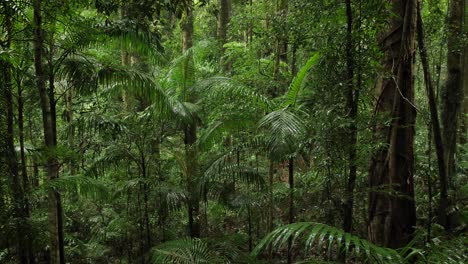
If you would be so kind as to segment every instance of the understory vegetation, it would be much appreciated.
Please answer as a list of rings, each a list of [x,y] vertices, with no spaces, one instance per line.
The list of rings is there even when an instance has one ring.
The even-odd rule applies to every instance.
[[[76,263],[238,263],[468,263],[468,177],[468,99],[468,0],[41,0],[0,0],[0,263]]]

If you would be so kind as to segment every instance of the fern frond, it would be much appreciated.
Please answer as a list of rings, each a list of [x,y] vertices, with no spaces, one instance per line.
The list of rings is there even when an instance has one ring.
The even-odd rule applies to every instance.
[[[269,234],[257,245],[252,254],[257,255],[259,254],[270,246],[276,251],[286,246],[291,239],[295,245],[299,239],[304,246],[306,254],[312,253],[311,251],[315,248],[317,254],[322,254],[324,246],[327,250],[327,255],[329,255],[334,245],[337,251],[349,253],[359,258],[364,258],[371,261],[376,261],[379,263],[403,263],[401,256],[394,250],[377,246],[364,239],[354,236],[334,227],[319,223],[307,222],[299,222],[280,227]]]

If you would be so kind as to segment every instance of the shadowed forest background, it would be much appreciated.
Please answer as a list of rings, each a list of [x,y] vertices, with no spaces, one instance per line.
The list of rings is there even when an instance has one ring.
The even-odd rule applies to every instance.
[[[158,263],[468,263],[468,175],[468,99],[468,0],[47,0],[0,0],[0,263],[40,264],[131,263],[145,264]]]

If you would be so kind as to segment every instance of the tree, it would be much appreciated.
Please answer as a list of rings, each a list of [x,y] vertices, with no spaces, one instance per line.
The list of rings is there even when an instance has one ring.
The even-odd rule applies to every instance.
[[[348,132],[350,141],[348,146],[349,150],[349,167],[348,180],[346,188],[346,200],[344,206],[344,215],[343,230],[346,232],[352,232],[353,207],[354,203],[354,190],[357,174],[357,121],[360,83],[358,83],[356,88],[354,84],[354,74],[355,62],[354,58],[353,23],[353,19],[352,0],[346,0],[347,31],[346,40],[346,49],[347,71],[346,78],[347,83],[346,110],[351,124]]]
[[[36,83],[40,98],[40,102],[42,113],[43,132],[47,158],[46,167],[48,176],[50,181],[57,179],[59,175],[59,166],[55,151],[57,146],[56,127],[56,117],[53,116],[52,106],[56,102],[51,102],[48,94],[46,88],[45,76],[43,66],[44,34],[42,26],[42,0],[33,0],[34,20],[33,19],[34,34],[34,63],[36,78]],[[61,197],[58,191],[51,188],[48,195],[48,208],[49,212],[48,217],[48,224],[50,240],[50,247],[51,263],[56,264],[65,264],[65,258],[63,239],[63,229],[62,216]],[[53,90],[48,92],[53,93]]]
[[[417,27],[418,43],[421,61],[423,66],[424,78],[431,116],[432,129],[434,136],[434,142],[436,147],[436,151],[438,163],[440,190],[440,196],[438,210],[438,219],[440,224],[448,230],[449,226],[447,215],[448,201],[448,195],[447,191],[448,187],[447,182],[447,172],[444,154],[444,148],[440,126],[437,107],[431,74],[429,69],[428,56],[425,45],[425,41],[422,18],[419,3],[418,6],[418,14]]]
[[[13,90],[13,80],[12,75],[15,70],[11,62],[12,58],[0,58],[0,65],[2,69],[0,77],[1,82],[0,89],[0,161],[1,161],[0,172],[8,178],[9,183],[12,195],[13,219],[17,238],[17,242],[16,252],[18,256],[17,261],[21,263],[34,263],[34,258],[32,254],[31,233],[28,222],[29,220],[29,209],[28,202],[25,196],[26,183],[22,185],[20,178],[18,162],[14,144],[14,113]],[[3,16],[4,22],[2,27],[5,33],[5,39],[1,39],[2,45],[6,52],[10,52],[12,42],[14,25],[13,16],[15,10],[3,2],[2,7],[4,12],[0,14]]]
[[[199,208],[199,202],[198,195],[194,189],[194,185],[196,182],[198,173],[197,150],[196,142],[197,140],[197,121],[195,117],[184,126],[185,161],[187,182],[187,190],[189,195],[187,205],[188,209],[189,227],[189,233],[191,237],[200,237]],[[194,84],[193,75],[193,59],[191,53],[191,49],[193,45],[193,1],[187,0],[187,6],[184,8],[181,22],[182,34],[182,52],[188,55],[183,65],[184,77],[182,90],[185,97],[182,101],[190,103],[194,101],[195,99],[191,93],[185,92]]]
[[[375,87],[376,101],[375,112],[380,118],[374,129],[374,136],[379,145],[379,149],[373,153],[369,173],[369,186],[371,190],[369,196],[369,222],[368,229],[370,241],[379,245],[394,248],[402,247],[411,240],[416,222],[416,213],[414,197],[414,182],[413,178],[414,170],[414,130],[415,120],[414,97],[414,54],[416,34],[417,4],[415,0],[392,0],[389,11],[396,15],[389,17],[389,25],[382,33],[379,40],[384,57],[381,62],[384,72],[379,78]]]
[[[330,1],[276,0],[188,0],[74,1],[10,0],[0,2],[0,217],[0,263],[65,263],[111,263],[282,263],[368,263],[466,263],[467,253],[462,230],[467,212],[464,179],[466,154],[463,133],[457,131],[456,173],[449,188],[445,159],[446,152],[438,106],[439,80],[446,81],[448,60],[444,60],[449,0]],[[435,222],[450,222],[451,229],[432,228]]]
[[[221,64],[224,72],[228,72],[230,67],[229,63],[225,61],[224,55],[225,51],[224,44],[226,44],[228,40],[228,28],[230,20],[232,5],[231,0],[219,0],[219,6],[220,8],[218,22],[218,37],[220,42],[221,48]]]
[[[442,108],[441,117],[442,115],[443,139],[445,147],[445,159],[449,184],[452,185],[455,174],[455,157],[457,141],[457,131],[459,127],[459,118],[461,111],[461,106],[463,98],[462,81],[462,49],[463,45],[462,34],[463,30],[462,25],[464,8],[463,7],[463,0],[449,0],[448,28],[447,49],[447,63],[448,73],[446,83],[441,92]],[[443,222],[441,224],[446,225]]]

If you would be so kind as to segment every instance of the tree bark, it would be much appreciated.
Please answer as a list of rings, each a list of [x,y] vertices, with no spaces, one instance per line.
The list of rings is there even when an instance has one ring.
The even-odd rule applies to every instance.
[[[278,36],[277,45],[277,51],[276,56],[278,61],[283,62],[287,62],[288,59],[287,55],[289,34],[287,24],[288,26],[288,0],[277,0],[279,1],[278,8],[278,12],[280,17],[280,21],[284,24],[282,24],[282,29]]]
[[[462,36],[463,4],[463,0],[450,0],[449,8],[448,23],[447,58],[447,62],[448,74],[446,84],[442,89],[442,114],[443,140],[445,148],[445,157],[449,186],[452,186],[453,178],[455,174],[455,158],[457,138],[458,122],[463,98],[462,81],[462,60],[463,40]]]
[[[73,87],[70,87],[66,94],[66,109],[68,126],[68,147],[71,149],[75,149],[75,128],[73,123],[74,119],[74,112],[73,105],[74,91]],[[69,171],[70,175],[75,175],[77,171],[76,161],[74,157],[70,160],[69,167]]]
[[[372,155],[369,177],[369,186],[371,190],[369,194],[369,213],[368,232],[369,240],[376,244],[397,249],[407,244],[412,238],[416,221],[416,212],[414,198],[414,182],[413,178],[414,170],[414,129],[416,112],[414,106],[414,78],[413,74],[415,50],[415,39],[417,12],[417,0],[392,0],[390,4],[391,10],[395,15],[389,16],[389,25],[380,38],[381,51],[385,54],[381,63],[385,71],[376,83],[375,91],[378,98],[376,104],[376,113],[381,118],[391,118],[390,126],[381,121],[374,128],[374,138],[379,147]]]
[[[224,72],[229,72],[230,70],[230,63],[226,62],[226,59],[224,58],[225,52],[224,43],[225,45],[228,41],[228,25],[229,27],[231,9],[232,5],[231,0],[219,0],[220,12],[219,11],[218,26],[218,38],[220,43],[221,57],[220,63],[222,68]]]
[[[30,181],[28,177],[27,168],[27,162],[25,150],[24,139],[25,136],[24,131],[24,99],[22,94],[23,90],[21,78],[18,73],[17,80],[17,93],[18,123],[18,129],[20,148],[21,170],[21,174],[23,190],[23,214],[25,218],[30,218],[30,204],[29,200],[28,195],[31,189],[31,185]],[[25,223],[26,241],[26,251],[23,253],[27,256],[29,263],[35,263],[32,247],[32,242],[33,238],[31,233],[32,231],[30,227],[29,223]]]
[[[418,13],[417,30],[419,50],[423,68],[424,77],[429,104],[432,128],[434,135],[434,139],[438,164],[440,195],[438,211],[438,222],[447,230],[451,229],[450,228],[449,218],[447,216],[448,199],[447,188],[447,175],[446,164],[444,158],[444,147],[442,139],[435,96],[431,75],[429,65],[427,51],[425,47],[423,24],[420,7],[418,3]]]
[[[34,258],[32,248],[32,239],[31,230],[29,224],[29,202],[25,191],[29,190],[25,171],[24,144],[24,136],[22,127],[22,116],[19,115],[21,156],[22,164],[21,163],[22,182],[20,178],[17,158],[14,145],[14,123],[13,100],[13,87],[12,79],[13,67],[11,63],[7,61],[0,60],[0,67],[2,70],[0,77],[0,137],[0,172],[9,175],[13,198],[13,214],[16,231],[18,247],[17,246],[18,260],[21,263],[34,263]],[[12,19],[10,7],[7,5],[3,5],[5,11],[3,23],[4,35],[6,38],[3,42],[3,48],[9,51],[12,41],[14,23]],[[22,109],[22,104],[17,106]],[[18,97],[21,97],[21,93],[19,93]],[[18,90],[20,86],[18,82]]]
[[[347,86],[346,107],[347,115],[351,124],[348,129],[349,147],[348,151],[349,167],[348,179],[345,194],[346,200],[343,208],[344,210],[344,218],[343,227],[344,231],[348,233],[352,231],[353,209],[354,199],[354,191],[357,174],[357,127],[356,122],[358,111],[358,106],[359,90],[354,85],[354,71],[355,65],[353,49],[353,22],[352,5],[351,0],[346,0],[347,27],[346,42],[347,80]]]
[[[191,237],[200,237],[200,227],[199,198],[197,193],[194,189],[198,171],[198,167],[196,143],[197,139],[197,124],[196,120],[193,120],[184,127],[184,138],[186,161],[187,190],[189,194],[187,206],[188,207],[189,233]],[[184,11],[183,17],[181,21],[182,35],[182,52],[185,53],[193,46],[193,0],[187,0],[187,7]],[[188,89],[193,81],[192,77],[186,74],[184,78],[184,90],[188,90]],[[189,64],[193,63],[192,57],[190,54],[184,67],[189,68]],[[188,95],[184,99],[189,102],[194,100]]]
[[[34,62],[36,78],[36,83],[39,94],[42,113],[42,118],[44,134],[44,140],[47,153],[47,160],[46,164],[48,178],[52,181],[58,178],[59,166],[55,152],[56,144],[56,131],[54,122],[55,118],[52,115],[52,109],[51,105],[55,103],[50,101],[46,88],[45,77],[42,60],[43,55],[44,43],[42,28],[41,0],[33,0],[34,22]],[[61,218],[61,200],[60,195],[55,189],[50,189],[48,196],[48,222],[50,241],[51,264],[64,264],[63,230]]]
[[[268,187],[268,193],[269,191],[268,200],[269,198],[268,207],[268,216],[267,227],[268,233],[272,232],[274,228],[274,205],[273,188],[274,168],[274,163],[271,159],[269,162],[269,166]]]
[[[288,55],[287,57],[289,36],[288,29],[288,0],[279,0],[278,4],[277,13],[282,24],[282,28],[276,37],[276,49],[275,56],[274,73],[274,77],[276,81],[281,82],[280,74],[281,76],[281,63],[288,63]],[[285,90],[280,86],[273,89],[275,90],[271,92],[273,98],[274,98],[281,94]]]
[[[289,224],[290,224],[295,222],[294,195],[294,160],[295,159],[291,158],[288,161],[288,172],[289,192]],[[292,239],[288,239],[288,258],[287,262],[288,264],[293,263],[292,248]]]
[[[467,144],[468,120],[468,99],[466,98],[468,95],[468,41],[465,40],[468,36],[468,0],[464,0],[464,8],[463,31],[463,36],[465,36],[464,48],[463,53],[463,73],[462,77],[463,87],[462,92],[463,90],[463,109],[461,127],[460,144]]]

